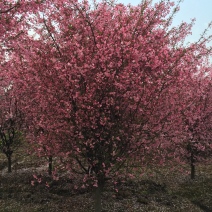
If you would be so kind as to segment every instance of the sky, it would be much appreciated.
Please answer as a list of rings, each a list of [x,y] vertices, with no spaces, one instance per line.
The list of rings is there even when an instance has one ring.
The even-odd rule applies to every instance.
[[[191,19],[196,18],[196,22],[195,20],[193,27],[191,29],[192,35],[190,34],[186,36],[183,46],[187,46],[188,41],[189,42],[194,43],[198,41],[206,28],[208,27],[208,25],[212,20],[212,14],[211,10],[212,6],[212,0],[183,0],[179,5],[180,9],[179,11],[175,13],[171,26],[168,28],[170,29],[173,27],[179,27],[182,22],[186,22],[187,24],[191,24]],[[126,7],[129,3],[133,6],[138,6],[138,4],[141,4],[142,0],[116,0],[116,3],[121,3],[125,5]],[[170,12],[166,17],[165,19],[169,19],[168,18],[172,13],[173,9],[178,5],[179,0],[171,0],[171,2],[175,2],[175,6],[170,8]],[[209,27],[209,29],[204,36],[206,38],[212,34],[212,28],[210,29]],[[160,0],[152,0],[152,5],[153,7],[155,3],[160,3]],[[212,46],[212,41],[211,41],[205,45],[208,47]],[[91,5],[93,5],[92,0],[88,0]],[[212,58],[210,55],[210,63],[212,63]],[[101,2],[101,0],[96,0],[96,2]]]

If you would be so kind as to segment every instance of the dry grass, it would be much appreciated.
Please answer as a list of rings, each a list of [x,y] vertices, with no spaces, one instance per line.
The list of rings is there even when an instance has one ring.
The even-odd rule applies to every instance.
[[[212,211],[212,168],[210,165],[204,166],[202,165],[197,167],[195,180],[190,180],[190,176],[187,176],[177,171],[170,172],[168,166],[164,167],[150,167],[146,174],[139,178],[139,171],[136,172],[136,178],[131,180],[129,179],[124,183],[118,185],[119,193],[114,192],[112,182],[107,182],[102,195],[103,212],[134,212],[147,211],[164,212],[168,211],[177,212],[191,212]],[[29,212],[43,211],[47,212],[54,211],[69,212],[92,212],[94,208],[93,192],[92,188],[75,190],[74,185],[82,186],[82,182],[83,176],[79,176],[75,179],[69,180],[62,178],[58,181],[54,181],[45,174],[42,158],[37,157],[35,154],[31,155],[27,155],[25,148],[21,148],[12,156],[12,161],[16,161],[12,167],[12,173],[8,174],[5,168],[7,160],[4,154],[0,154],[0,167],[2,175],[0,193],[0,212]],[[29,183],[34,179],[31,174],[41,172],[44,174],[43,182],[37,183],[33,186]],[[45,185],[45,181],[53,181],[49,189]],[[184,166],[185,169],[190,170],[190,166]],[[150,173],[154,173],[153,177],[148,176]],[[116,198],[111,197],[116,194]]]

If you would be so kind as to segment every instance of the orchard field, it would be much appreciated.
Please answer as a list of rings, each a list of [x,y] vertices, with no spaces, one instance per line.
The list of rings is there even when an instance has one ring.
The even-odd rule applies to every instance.
[[[212,20],[197,42],[183,46],[183,41],[190,31],[195,19],[191,19],[191,23],[182,22],[178,28],[168,29],[175,14],[179,9],[180,0],[168,18],[164,19],[175,3],[168,0],[162,0],[153,7],[151,0],[142,0],[138,6],[126,5],[111,0],[95,3],[92,10],[88,1],[68,0],[2,0],[0,4],[0,157],[1,180],[0,197],[0,212],[29,212],[38,211],[85,212],[158,211],[187,212],[212,211],[212,96],[212,67],[208,60],[212,52],[212,47],[206,47],[206,43],[212,39],[212,34],[207,38],[203,37],[207,30],[212,27]],[[35,35],[29,35],[31,30]]]

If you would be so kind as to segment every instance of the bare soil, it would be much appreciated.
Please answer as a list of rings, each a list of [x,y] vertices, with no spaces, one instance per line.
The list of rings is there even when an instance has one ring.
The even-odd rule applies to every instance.
[[[196,178],[192,181],[189,175],[182,174],[178,171],[170,172],[168,167],[150,167],[146,174],[139,178],[139,171],[135,179],[128,179],[125,183],[121,183],[121,177],[118,185],[118,192],[114,192],[113,185],[111,181],[106,182],[102,197],[103,212],[125,212],[156,211],[164,212],[168,211],[177,212],[212,212],[212,165],[200,165],[196,167]],[[81,188],[83,176],[78,176],[70,180],[61,173],[59,181],[54,180],[45,172],[44,159],[38,157],[35,153],[32,155],[27,154],[26,150],[23,145],[12,157],[12,173],[7,173],[7,159],[4,154],[0,154],[1,185],[0,190],[0,212],[37,212],[35,211],[55,212],[59,211],[64,212],[90,212],[94,211],[93,187]],[[37,174],[43,173],[42,181],[40,184],[34,179],[33,174]],[[46,182],[51,182],[50,187],[46,187]],[[80,189],[73,189],[76,184]],[[148,176],[150,173],[154,173],[153,177]],[[33,187],[31,181],[36,181]],[[189,170],[189,166],[183,166]],[[112,197],[115,193],[116,197]]]

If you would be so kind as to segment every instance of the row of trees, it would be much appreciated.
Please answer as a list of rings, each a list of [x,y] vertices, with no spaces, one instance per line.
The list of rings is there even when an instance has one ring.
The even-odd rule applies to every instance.
[[[211,84],[210,79],[211,69],[207,59],[212,50],[205,47],[206,39],[202,36],[198,42],[187,47],[176,46],[189,32],[194,21],[189,25],[182,23],[178,29],[167,30],[174,15],[180,9],[176,7],[168,20],[163,19],[169,12],[170,6],[174,6],[174,2],[162,1],[152,9],[150,1],[144,1],[136,7],[104,2],[97,4],[94,10],[90,10],[87,0],[81,4],[76,1],[60,0],[44,1],[21,1],[9,3],[5,1],[1,5],[1,19],[9,19],[9,26],[14,23],[13,28],[6,28],[7,21],[3,26],[6,30],[0,36],[1,41],[10,34],[10,29],[15,34],[8,42],[4,42],[5,49],[1,52],[7,52],[9,60],[5,61],[5,54],[2,53],[1,72],[4,83],[12,83],[12,88],[8,94],[15,99],[19,109],[24,116],[24,123],[20,131],[25,133],[28,142],[31,143],[37,154],[48,157],[50,164],[55,156],[61,157],[60,162],[64,169],[70,171],[74,177],[76,173],[84,175],[84,186],[93,185],[95,189],[95,211],[101,211],[101,192],[107,180],[112,180],[116,185],[117,178],[121,176],[119,172],[128,158],[133,159],[129,165],[133,166],[133,161],[139,162],[141,167],[146,167],[145,159],[151,157],[151,163],[155,166],[159,166],[176,161],[180,164],[190,161],[191,167],[191,177],[194,178],[194,166],[199,162],[209,162],[212,147],[211,140]],[[32,29],[41,37],[37,40],[27,34]],[[12,11],[22,15],[20,20],[18,15],[11,16]],[[51,173],[55,178],[57,169]],[[3,106],[8,106],[6,102],[1,101]],[[135,177],[130,173],[125,173],[130,177]],[[11,112],[10,118],[14,116],[15,112]]]

